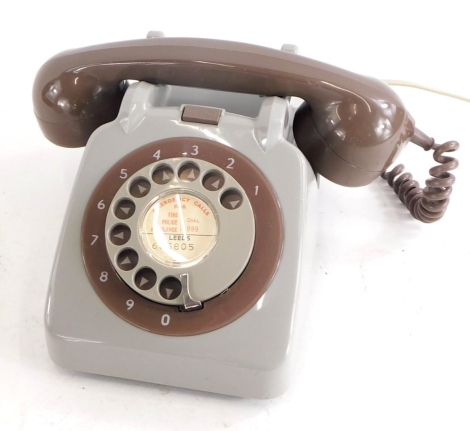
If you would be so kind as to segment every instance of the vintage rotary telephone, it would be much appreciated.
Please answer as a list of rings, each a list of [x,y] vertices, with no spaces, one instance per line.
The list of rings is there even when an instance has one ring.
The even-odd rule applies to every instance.
[[[316,173],[345,186],[363,186],[381,175],[387,178],[415,218],[431,223],[444,214],[454,178],[448,171],[457,167],[457,161],[441,154],[458,148],[456,141],[440,145],[419,131],[396,94],[383,82],[358,75],[288,52],[226,41],[176,38],[150,38],[67,51],[50,59],[38,72],[33,91],[35,114],[46,138],[64,147],[86,147],[64,223],[47,300],[46,328],[49,351],[53,361],[70,369],[247,397],[266,398],[277,396],[286,390],[295,346],[299,296],[307,283],[314,243]],[[384,173],[409,140],[434,153],[434,159],[443,165],[432,169],[424,192],[408,173],[396,178],[401,168]],[[296,110],[289,102],[289,96],[301,97],[306,102]]]

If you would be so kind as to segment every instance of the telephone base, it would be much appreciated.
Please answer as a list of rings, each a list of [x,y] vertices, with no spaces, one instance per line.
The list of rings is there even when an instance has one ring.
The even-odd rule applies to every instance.
[[[308,301],[303,298],[310,284],[314,249],[317,185],[314,173],[305,158],[290,140],[291,135],[292,112],[287,100],[275,97],[264,98],[219,92],[137,83],[130,86],[124,97],[118,117],[95,131],[89,140],[72,194],[62,232],[47,299],[45,318],[48,350],[53,361],[64,368],[79,371],[243,397],[260,399],[277,397],[288,389],[297,344],[299,319]],[[127,320],[125,315],[136,311],[137,304],[123,296],[121,316],[111,310],[93,287],[83,260],[82,242],[102,241],[103,232],[96,226],[96,232],[88,239],[82,226],[87,206],[112,208],[111,202],[92,201],[97,185],[114,168],[124,176],[128,172],[118,164],[130,153],[138,151],[153,142],[160,142],[174,137],[204,140],[239,154],[221,172],[225,175],[238,175],[236,171],[243,157],[249,159],[266,179],[276,197],[282,220],[282,249],[274,274],[263,294],[244,312],[229,323],[195,335],[166,335]],[[217,125],[186,122],[181,119],[181,101],[186,96],[189,103],[219,108],[223,112]],[[200,310],[178,314],[178,319],[196,319]],[[262,189],[254,187],[245,194],[253,203]],[[227,302],[237,293],[237,285],[220,296]],[[106,254],[96,258],[97,265],[109,265],[110,259]],[[150,300],[140,297],[129,287],[127,292],[145,303],[152,304]],[[112,275],[101,271],[103,284]],[[243,226],[233,225],[234,233],[243,232]],[[230,255],[237,250],[213,249]],[[258,229],[265,219],[255,216]],[[174,320],[161,322],[170,328]],[[251,115],[254,104],[258,106],[255,115]],[[216,266],[212,271],[225,271]],[[208,306],[219,297],[207,301]]]

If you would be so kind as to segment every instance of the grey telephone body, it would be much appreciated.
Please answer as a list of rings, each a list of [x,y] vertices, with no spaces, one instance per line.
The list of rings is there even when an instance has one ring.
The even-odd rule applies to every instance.
[[[250,398],[271,398],[281,395],[288,387],[298,340],[298,325],[302,310],[308,303],[315,240],[317,181],[309,164],[293,142],[291,127],[293,110],[287,99],[230,93],[208,90],[156,85],[140,82],[131,84],[125,95],[117,119],[98,128],[89,139],[71,196],[62,230],[48,294],[45,316],[48,349],[51,357],[57,364],[69,369],[98,374]],[[254,306],[234,321],[218,329],[198,335],[184,336],[159,335],[130,324],[110,310],[95,292],[85,269],[81,245],[82,222],[87,205],[96,186],[109,169],[129,153],[149,143],[174,137],[203,138],[234,149],[252,161],[267,179],[276,195],[282,216],[283,238],[281,257],[269,287]],[[181,120],[182,109],[188,104],[221,108],[221,116],[218,125],[203,124]],[[232,229],[241,231],[244,227],[233,225]],[[213,268],[214,274],[224,268]]]

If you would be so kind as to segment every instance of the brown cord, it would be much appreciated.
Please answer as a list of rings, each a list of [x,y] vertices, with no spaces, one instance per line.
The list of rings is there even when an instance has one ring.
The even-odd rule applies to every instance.
[[[410,173],[402,173],[404,169],[404,165],[398,165],[388,172],[384,172],[382,176],[394,190],[400,199],[406,206],[414,218],[425,223],[432,223],[442,218],[447,208],[452,190],[452,186],[455,181],[455,176],[448,171],[458,168],[458,160],[448,156],[443,156],[442,153],[456,151],[459,147],[458,141],[450,141],[440,145],[434,143],[428,149],[434,149],[433,157],[435,161],[441,164],[430,169],[429,173],[432,177],[426,180],[424,190],[420,187],[418,182],[414,179]]]

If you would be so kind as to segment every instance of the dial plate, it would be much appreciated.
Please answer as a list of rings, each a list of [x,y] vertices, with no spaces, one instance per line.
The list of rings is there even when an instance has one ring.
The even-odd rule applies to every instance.
[[[251,161],[234,149],[216,142],[198,138],[171,138],[146,145],[129,154],[117,162],[104,176],[92,193],[83,218],[81,242],[84,262],[91,284],[104,303],[114,312],[127,321],[146,330],[165,335],[178,336],[202,334],[222,327],[236,320],[256,304],[268,287],[276,271],[282,250],[283,238],[282,220],[277,198],[269,183],[261,172]],[[228,172],[240,186],[239,192],[243,193],[240,210],[246,201],[250,203],[254,220],[256,235],[249,261],[240,275],[225,293],[206,301],[203,309],[186,313],[180,312],[178,307],[165,305],[146,298],[124,282],[115,268],[116,261],[110,258],[108,247],[116,247],[116,252],[127,248],[141,248],[139,237],[133,233],[125,246],[117,246],[107,239],[114,226],[129,226],[134,229],[131,219],[141,216],[146,204],[141,207],[140,199],[149,199],[148,194],[142,198],[115,198],[118,192],[125,183],[140,170],[157,162],[167,164],[167,160],[189,157],[197,164],[207,162],[217,167],[217,171],[225,177]],[[238,203],[231,204],[234,200],[231,186],[226,184],[217,189],[218,183],[207,188],[203,185],[209,172],[205,171],[198,176],[198,193],[218,193],[217,212],[222,208],[229,214],[236,214]],[[132,281],[154,290],[161,278],[155,282],[151,271],[146,271],[140,260],[135,267]],[[162,170],[156,175],[158,182],[149,176],[152,187],[169,180],[162,174],[169,171]],[[208,274],[224,272],[226,266],[224,262],[216,267],[212,267]],[[107,230],[107,214],[114,214],[117,222]],[[219,239],[208,256],[216,256]],[[235,238],[243,229],[231,229]],[[191,175],[187,173],[183,178],[190,179]],[[157,261],[145,253],[152,262]],[[233,255],[237,255],[237,250],[233,248]],[[182,189],[180,184],[174,188]],[[176,169],[174,176],[179,175]]]

